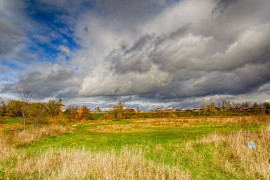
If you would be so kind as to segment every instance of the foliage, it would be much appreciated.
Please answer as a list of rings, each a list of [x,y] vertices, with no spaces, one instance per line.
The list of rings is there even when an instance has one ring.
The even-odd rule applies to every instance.
[[[16,100],[10,100],[6,105],[6,115],[12,117],[22,117],[23,115],[23,104],[24,102]]]
[[[68,107],[67,111],[65,113],[70,120],[79,120],[79,107],[77,106],[72,106]]]
[[[52,100],[50,101],[48,101],[47,106],[48,115],[52,117],[58,116],[60,112],[60,107],[59,103],[55,102],[57,101]]]
[[[125,114],[124,105],[122,102],[123,101],[119,101],[117,105],[114,106],[114,109],[109,112],[111,118],[114,119],[120,120],[124,118],[124,112]]]
[[[205,116],[207,110],[207,106],[204,102],[202,105],[202,110],[204,113]]]
[[[81,106],[79,112],[79,119],[81,120],[85,120],[87,117],[89,113],[89,109],[85,106]]]
[[[0,116],[4,116],[6,113],[6,105],[4,100],[0,98]]]
[[[31,103],[30,105],[29,103],[26,109],[26,115],[28,122],[28,123],[32,123],[36,125],[48,123],[49,118],[48,115],[47,109],[45,104],[43,103]]]

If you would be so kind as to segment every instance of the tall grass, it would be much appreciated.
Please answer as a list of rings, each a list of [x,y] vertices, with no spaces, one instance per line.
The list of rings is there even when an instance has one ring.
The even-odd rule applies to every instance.
[[[41,154],[41,155],[24,160],[18,161],[16,168],[16,174],[15,178],[24,178],[33,177],[36,179],[86,179],[188,179],[190,174],[186,171],[182,171],[178,166],[170,166],[163,164],[157,164],[144,158],[144,153],[142,149],[138,150],[123,147],[119,153],[114,151],[104,152],[97,152],[99,153],[84,150],[72,149],[51,149]]]
[[[2,134],[0,134],[0,162],[3,161],[12,155],[17,151],[12,147],[11,146]]]
[[[270,125],[263,130],[259,132],[240,132],[227,134],[212,134],[205,138],[200,141],[202,143],[211,144],[217,147],[213,153],[217,161],[218,165],[226,171],[230,173],[236,174],[240,172],[244,173],[246,175],[252,179],[270,179]],[[252,149],[248,147],[248,141],[253,141],[257,147],[257,149]]]
[[[41,139],[42,137],[49,136],[55,136],[66,133],[70,131],[70,128],[67,126],[60,125],[56,124],[48,124],[50,125],[46,125],[36,128],[38,127],[34,127],[24,130],[15,130],[4,132],[6,131],[2,132],[2,134],[3,138],[7,140],[9,143],[10,144],[17,146],[30,144],[34,141]]]

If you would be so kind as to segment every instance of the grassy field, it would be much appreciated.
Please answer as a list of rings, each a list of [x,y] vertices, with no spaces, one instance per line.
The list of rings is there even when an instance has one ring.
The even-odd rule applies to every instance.
[[[158,119],[136,119],[116,121],[108,120],[89,121],[84,123],[75,123],[71,125],[49,125],[38,128],[30,128],[25,131],[15,128],[16,121],[4,124],[0,138],[0,179],[126,179],[269,179],[270,175],[270,116],[252,116],[242,117],[237,117],[206,117],[178,118],[168,119],[164,118]],[[250,140],[256,144],[257,149],[250,149],[247,144]]]

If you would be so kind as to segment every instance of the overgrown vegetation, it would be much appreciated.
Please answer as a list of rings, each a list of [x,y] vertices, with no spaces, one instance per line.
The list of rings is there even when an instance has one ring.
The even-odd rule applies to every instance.
[[[270,116],[247,116],[229,117],[225,116],[219,117],[204,116],[202,117],[163,118],[119,120],[121,121],[106,120],[90,121],[73,125],[73,128],[69,128],[65,125],[53,124],[38,126],[32,126],[24,130],[20,128],[7,129],[11,124],[6,124],[6,129],[2,129],[0,139],[0,174],[3,179],[125,179],[269,179],[270,173],[269,167],[270,131]],[[257,149],[251,149],[246,145],[250,140],[256,144]]]

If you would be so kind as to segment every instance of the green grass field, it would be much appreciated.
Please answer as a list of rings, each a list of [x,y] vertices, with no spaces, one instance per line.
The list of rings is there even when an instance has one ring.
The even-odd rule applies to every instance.
[[[11,124],[12,123],[19,123],[21,121],[18,119],[3,119],[2,122]]]
[[[4,178],[41,179],[48,177],[52,179],[145,179],[264,179],[269,178],[269,148],[269,121],[269,117],[206,117],[167,119],[141,119],[116,121],[108,120],[91,121],[81,124],[74,124],[68,132],[63,134],[51,136],[43,136],[37,140],[26,143],[18,143],[14,146],[9,147],[17,154],[12,154],[1,160],[0,177]],[[247,142],[253,140],[258,147],[257,150],[247,148]],[[63,164],[68,167],[73,166],[72,170],[65,172]],[[75,169],[85,169],[86,170],[81,172]],[[45,160],[41,160],[45,157],[49,159]]]

